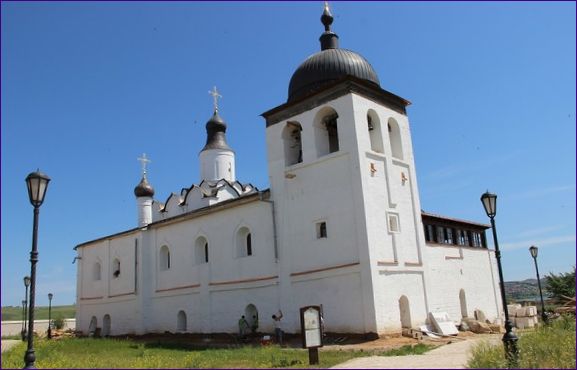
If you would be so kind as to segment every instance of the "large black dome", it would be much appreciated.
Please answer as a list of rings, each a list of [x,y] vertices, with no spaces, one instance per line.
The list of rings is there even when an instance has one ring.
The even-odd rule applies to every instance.
[[[365,80],[380,86],[380,82],[376,73],[368,61],[360,55],[352,51],[338,48],[331,48],[316,53],[307,58],[297,69],[294,73],[290,81],[289,87],[288,102],[301,97],[345,76],[352,76],[360,79]]]
[[[360,55],[352,51],[339,48],[337,35],[331,31],[330,27],[333,22],[333,17],[325,1],[325,7],[321,19],[326,31],[320,36],[321,51],[312,55],[305,60],[297,69],[290,80],[288,98],[289,102],[313,92],[329,84],[346,76],[352,76],[372,83],[380,88],[380,83],[377,74],[367,60]]]

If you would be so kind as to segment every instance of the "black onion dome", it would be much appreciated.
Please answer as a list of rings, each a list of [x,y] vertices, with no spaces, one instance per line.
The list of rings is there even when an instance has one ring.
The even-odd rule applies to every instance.
[[[380,81],[375,71],[366,59],[353,51],[338,48],[324,50],[312,55],[303,62],[294,73],[290,81],[288,101],[301,97],[345,76],[351,76],[368,81],[380,87]]]
[[[297,68],[290,80],[288,99],[289,102],[313,92],[332,82],[340,79],[346,76],[352,76],[372,83],[380,88],[380,83],[377,74],[368,61],[360,55],[352,51],[339,48],[338,41],[338,37],[330,28],[333,18],[327,5],[321,17],[321,21],[325,28],[325,32],[320,36],[321,47],[321,51],[310,56]]]
[[[134,188],[134,193],[136,197],[152,197],[154,194],[154,190],[152,186],[148,183],[147,179],[143,175],[143,177],[138,185]]]
[[[227,126],[225,122],[219,115],[216,109],[213,115],[206,125],[207,137],[207,141],[205,146],[202,151],[210,149],[220,149],[233,150],[227,145],[225,133]]]

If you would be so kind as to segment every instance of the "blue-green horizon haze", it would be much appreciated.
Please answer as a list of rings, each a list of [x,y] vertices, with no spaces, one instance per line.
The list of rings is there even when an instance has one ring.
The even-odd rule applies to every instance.
[[[1,305],[19,305],[24,296],[23,276],[29,275],[33,209],[29,203],[24,178],[38,168],[52,178],[40,213],[36,305],[48,305],[47,293],[54,293],[53,305],[74,304],[76,297],[76,264],[72,264],[77,244],[136,227],[137,215],[133,189],[139,181],[141,168],[137,158],[144,152],[151,160],[148,177],[162,203],[170,194],[199,181],[198,154],[206,140],[205,124],[212,114],[212,98],[207,92],[216,85],[221,94],[220,113],[228,125],[227,140],[236,153],[237,179],[264,189],[269,187],[265,140],[265,123],[260,114],[285,102],[291,75],[306,58],[320,49],[322,2],[1,2],[1,258]],[[427,212],[489,224],[479,199],[487,189],[498,194],[497,226],[506,282],[536,277],[528,247],[538,245],[540,275],[570,271],[575,262],[575,103],[576,99],[575,2],[334,2],[330,5],[335,18],[332,28],[340,36],[340,46],[362,54],[377,71],[382,88],[413,102],[408,109],[422,210]],[[492,246],[491,230],[486,235]]]

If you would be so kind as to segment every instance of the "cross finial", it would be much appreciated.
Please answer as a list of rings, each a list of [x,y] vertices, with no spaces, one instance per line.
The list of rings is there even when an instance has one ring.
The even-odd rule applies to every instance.
[[[222,98],[222,95],[219,94],[217,90],[216,86],[214,86],[212,91],[211,89],[208,93],[213,96],[214,104],[214,109],[216,113],[218,110],[218,98]]]
[[[136,159],[141,162],[142,168],[142,173],[143,177],[146,177],[146,165],[152,161],[147,158],[146,159],[146,154],[144,153],[141,155],[143,156]]]

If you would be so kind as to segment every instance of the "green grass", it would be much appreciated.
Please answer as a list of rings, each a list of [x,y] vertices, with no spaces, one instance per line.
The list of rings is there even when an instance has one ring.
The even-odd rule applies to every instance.
[[[230,349],[193,349],[189,344],[166,341],[144,342],[128,339],[107,339],[68,338],[51,341],[43,339],[35,340],[36,368],[291,368],[327,368],[353,358],[372,355],[393,355],[422,353],[432,347],[421,344],[414,346],[405,346],[399,349],[384,352],[323,350],[319,352],[320,365],[308,366],[308,350],[281,348],[277,346],[255,347],[248,346]],[[21,343],[2,355],[1,368],[21,368],[23,364],[23,357],[25,350],[25,343]]]
[[[554,321],[550,325],[541,327],[533,331],[520,334],[518,343],[519,353],[519,368],[570,368],[575,369],[576,363],[576,357],[575,353],[576,347],[576,329],[574,317],[565,317]],[[473,355],[468,364],[468,368],[507,368],[503,345],[490,345],[483,343],[473,348]]]
[[[1,308],[1,320],[3,321],[22,320],[22,307],[7,306]],[[52,318],[60,317],[67,318],[75,318],[75,305],[67,305],[65,306],[52,306]],[[43,320],[48,319],[48,307],[41,306],[43,307],[35,307],[34,313],[35,315],[35,320]]]
[[[2,334],[1,339],[20,340],[21,340],[21,334],[15,334],[13,335],[3,335]]]

